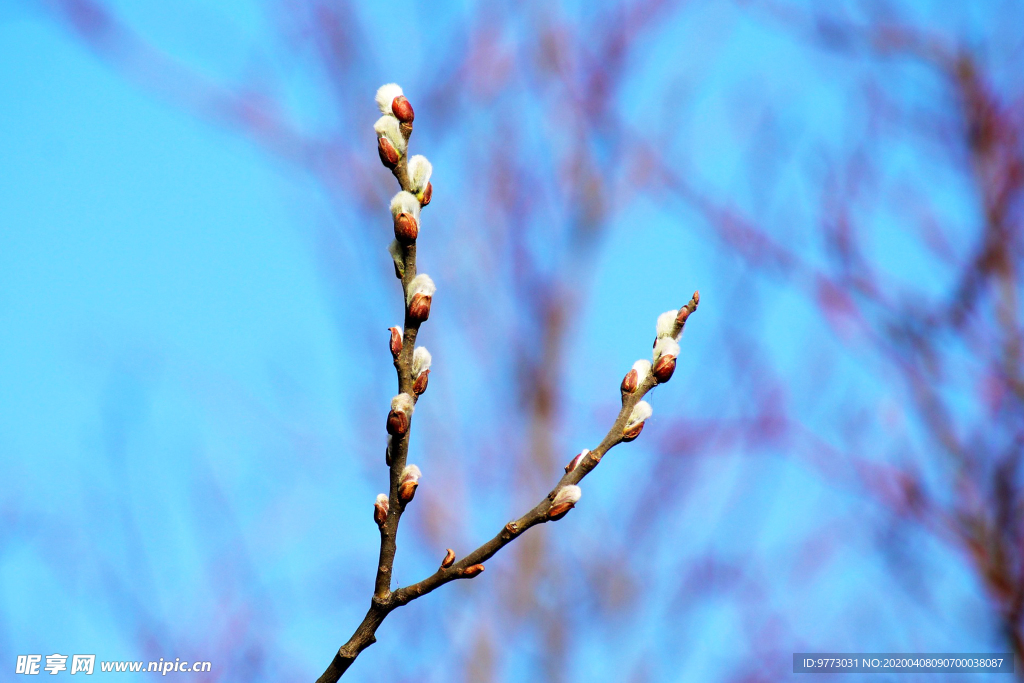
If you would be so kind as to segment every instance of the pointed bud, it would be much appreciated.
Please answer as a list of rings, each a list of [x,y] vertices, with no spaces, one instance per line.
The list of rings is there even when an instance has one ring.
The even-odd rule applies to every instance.
[[[454,564],[456,556],[454,550],[449,548],[446,553],[445,557],[443,559],[440,566],[442,569],[446,569],[450,567]]]
[[[404,95],[399,95],[393,99],[391,106],[391,111],[398,120],[403,123],[412,123],[414,120],[414,112],[412,106]]]
[[[415,241],[418,235],[420,206],[418,199],[411,193],[404,191],[399,191],[392,199],[390,203],[390,210],[393,216],[395,236],[398,241],[406,244]]]
[[[421,206],[426,206],[430,203],[432,196],[432,183],[428,182],[422,194],[421,201]]]
[[[651,367],[650,361],[642,360],[637,360],[624,378],[620,386],[620,390],[624,393],[629,394],[633,393],[637,388],[646,379]]]
[[[680,309],[676,318],[676,322],[680,325],[684,325],[689,316],[697,309],[700,300],[699,291],[695,291],[690,301],[687,305]]]
[[[401,352],[403,347],[403,333],[402,329],[396,326],[394,326],[389,328],[390,334],[390,348],[393,358],[397,359]]]
[[[549,519],[556,520],[564,516],[579,500],[581,496],[581,490],[578,486],[571,485],[560,488],[554,498],[548,512]]]
[[[387,516],[389,508],[389,500],[386,494],[380,493],[376,498],[374,509],[374,519],[378,526],[383,526]]]
[[[419,274],[410,283],[407,292],[408,314],[411,320],[422,322],[429,318],[433,292],[437,290],[430,277],[424,274]]]
[[[389,245],[388,250],[392,257],[394,262],[395,275],[399,279],[403,278],[405,270],[403,252],[401,246],[397,240],[393,240]]]
[[[586,456],[590,453],[590,449],[584,449],[581,453],[577,454],[565,467],[565,472],[568,473],[573,471]]]
[[[474,577],[483,572],[485,568],[483,564],[476,564],[468,567],[462,570],[461,575],[464,578],[470,578]]]
[[[623,430],[623,441],[632,441],[640,434],[643,428],[645,421],[651,416],[653,411],[649,403],[645,401],[639,401],[633,409]]]
[[[375,97],[376,104],[383,115],[392,115],[393,113],[395,99],[402,97],[404,100],[404,94],[402,88],[393,82],[382,86],[377,91]]]
[[[398,498],[403,503],[408,503],[413,499],[421,474],[419,468],[415,465],[407,465],[402,472],[400,482],[398,489]]]
[[[414,410],[414,401],[408,394],[402,393],[393,398],[391,405],[391,410],[388,416],[387,423],[387,430],[389,434],[400,437],[405,435],[408,431],[412,414]]]

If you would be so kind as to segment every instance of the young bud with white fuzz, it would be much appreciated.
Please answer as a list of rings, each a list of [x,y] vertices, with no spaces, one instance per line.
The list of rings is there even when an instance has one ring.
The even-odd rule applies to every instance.
[[[556,520],[565,516],[569,510],[573,508],[580,499],[582,493],[580,487],[573,485],[569,485],[559,489],[554,498],[548,512],[549,519]]]
[[[430,352],[425,347],[416,347],[414,351],[412,363],[412,376],[415,378],[413,387],[413,391],[417,396],[423,394],[427,387],[432,359]]]
[[[419,273],[410,283],[407,292],[408,315],[413,320],[419,322],[426,321],[429,317],[432,300],[432,296],[437,289],[429,275]]]
[[[412,414],[414,413],[415,403],[410,395],[403,393],[394,397],[391,403],[391,410],[389,413],[387,421],[387,432],[394,436],[400,437],[405,435],[408,431]]]
[[[422,206],[426,206],[430,204],[432,196],[432,183],[429,182],[428,181],[420,199]]]
[[[633,441],[641,432],[646,421],[653,413],[652,407],[645,401],[639,401],[633,409],[623,430],[623,442]]]
[[[404,276],[405,268],[403,250],[401,244],[395,239],[389,245],[388,250],[392,257],[394,262],[395,274],[398,279],[400,279]]]
[[[394,83],[390,83],[381,86],[376,93],[375,100],[378,107],[382,114],[390,116],[394,114],[393,109],[394,100],[399,97],[404,97],[403,89],[398,85]]]
[[[565,467],[565,472],[568,473],[573,471],[586,456],[590,453],[590,449],[584,449],[581,453],[577,454]]]
[[[461,575],[462,578],[470,578],[474,577],[483,572],[485,568],[483,564],[476,564],[468,567],[462,570]]]
[[[413,499],[421,474],[420,469],[415,465],[408,465],[403,469],[398,490],[398,498],[403,503],[408,503]]]
[[[374,520],[380,528],[384,525],[389,509],[389,500],[386,494],[381,493],[377,495],[374,507]]]
[[[422,202],[424,194],[429,183],[432,172],[432,165],[426,157],[422,155],[414,155],[409,159],[408,166],[408,171],[410,186],[410,192],[416,196],[418,202]]]
[[[624,393],[629,394],[633,393],[637,388],[646,378],[651,369],[651,362],[644,360],[639,360],[634,363],[631,369],[624,378],[620,386],[620,390]]]
[[[390,342],[389,347],[392,354],[393,358],[397,359],[403,348],[403,332],[401,328],[396,326],[388,328],[390,333]]]
[[[394,168],[406,151],[406,140],[400,131],[397,119],[389,115],[380,117],[374,125],[374,129],[378,137],[378,150],[382,163],[389,168]]]
[[[656,339],[674,337],[673,332],[675,325],[678,310],[670,310],[660,315],[657,320],[656,329]]]
[[[395,236],[398,241],[405,244],[411,243],[417,239],[419,228],[420,204],[414,195],[405,191],[400,191],[391,199],[390,208],[393,218]]]
[[[667,382],[671,378],[676,366],[676,360],[680,351],[679,343],[670,337],[665,337],[657,340],[653,354],[654,359],[653,374],[659,383]]]
[[[450,567],[454,564],[456,557],[455,553],[453,549],[446,549],[446,554],[442,561],[440,566],[442,569],[446,569]]]

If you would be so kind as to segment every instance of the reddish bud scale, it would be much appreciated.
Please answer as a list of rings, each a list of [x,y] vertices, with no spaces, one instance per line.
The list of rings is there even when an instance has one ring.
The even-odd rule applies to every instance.
[[[428,181],[427,185],[422,194],[421,202],[421,206],[426,206],[430,203],[432,196],[432,184]]]
[[[387,138],[383,136],[378,136],[378,152],[382,164],[389,168],[394,168],[399,160],[399,156],[398,152]]]
[[[388,507],[387,501],[383,501],[383,504],[379,503],[375,503],[374,508],[374,520],[377,525],[381,527],[385,523],[388,511]]]
[[[621,391],[625,393],[631,393],[635,391],[638,385],[639,376],[636,369],[631,369],[624,378],[620,387]]]
[[[653,374],[659,383],[667,382],[672,376],[676,367],[676,357],[671,355],[665,355],[660,357],[653,367]]]
[[[394,98],[392,102],[392,111],[396,118],[402,123],[412,123],[414,120],[414,111],[412,105],[403,94]]]
[[[389,412],[386,428],[388,433],[394,436],[403,436],[407,433],[409,426],[408,416],[403,412],[393,410]]]
[[[428,369],[419,374],[413,384],[413,392],[417,395],[422,395],[427,389],[430,370]]]
[[[408,313],[410,318],[415,321],[420,322],[426,321],[429,317],[432,300],[432,296],[420,293],[416,293],[413,297],[409,305]]]
[[[403,212],[398,214],[395,218],[394,223],[394,232],[396,237],[399,241],[407,244],[415,241],[418,236],[418,222],[412,215]]]
[[[623,431],[623,442],[629,442],[635,439],[639,436],[643,429],[645,422],[640,422],[630,427],[629,427]]]
[[[575,456],[565,467],[565,472],[568,473],[572,471],[577,467],[584,457],[584,453],[581,453]]]
[[[456,555],[453,549],[448,548],[446,554],[440,565],[442,569],[446,569],[450,567],[454,564]]]
[[[554,520],[560,519],[566,515],[570,509],[574,508],[574,504],[569,502],[565,502],[553,506],[549,509],[548,514],[549,519]]]
[[[401,352],[403,347],[403,336],[401,330],[397,326],[389,328],[391,334],[389,347],[392,354],[393,358],[397,359]]]
[[[407,503],[413,500],[416,490],[418,486],[418,482],[412,481],[405,481],[399,486],[398,493],[399,500],[404,503]]]
[[[485,567],[481,564],[476,564],[468,567],[461,571],[461,575],[466,578],[470,578],[474,577],[484,571]]]

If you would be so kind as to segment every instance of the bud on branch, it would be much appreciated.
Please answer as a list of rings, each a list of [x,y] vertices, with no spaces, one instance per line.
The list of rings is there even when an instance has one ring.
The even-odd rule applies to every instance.
[[[382,527],[385,523],[389,508],[389,500],[386,494],[381,493],[377,495],[374,507],[374,520],[379,527]]]
[[[568,473],[574,470],[579,464],[586,455],[590,453],[590,449],[584,449],[581,453],[577,454],[565,467],[565,472]]]
[[[390,334],[390,343],[389,347],[393,358],[397,359],[403,348],[403,332],[401,328],[394,325],[393,327],[389,328]]]
[[[671,377],[674,372],[676,365],[676,359],[680,351],[679,343],[670,337],[663,337],[656,341],[653,353],[654,360],[653,373],[659,383],[667,382]]]
[[[408,503],[413,499],[421,474],[420,469],[415,465],[407,465],[402,472],[398,492],[398,498],[403,503]]]
[[[637,388],[644,381],[651,370],[651,363],[645,360],[639,360],[634,363],[631,370],[627,373],[622,382],[620,388],[622,392],[629,394],[633,393]]]
[[[432,172],[432,165],[425,156],[419,155],[415,155],[409,159],[408,166],[408,171],[410,188],[410,192],[415,195],[418,201],[424,205],[429,204],[429,197],[425,197]]]
[[[433,294],[437,289],[429,275],[419,274],[410,282],[407,294],[408,313],[410,318],[417,322],[426,321],[429,317]]]
[[[391,410],[388,416],[387,423],[387,430],[389,434],[400,437],[405,435],[408,431],[412,414],[414,413],[415,404],[412,398],[405,392],[394,397],[391,403]]]
[[[623,441],[628,442],[634,440],[641,432],[645,422],[653,413],[652,407],[645,401],[639,401],[633,409],[623,430]]]
[[[400,191],[391,199],[390,208],[393,218],[395,238],[402,243],[407,244],[415,241],[418,237],[419,225],[420,204],[417,198],[407,191]]]
[[[413,392],[418,396],[424,393],[427,387],[432,359],[430,352],[425,347],[416,347],[414,351],[412,363],[412,375],[414,378]]]
[[[440,566],[442,569],[446,569],[450,567],[454,564],[456,556],[454,550],[449,548],[446,553],[445,557],[443,559]]]
[[[572,485],[568,485],[563,487],[558,491],[553,500],[548,512],[549,519],[554,520],[561,519],[578,502],[581,497],[581,490],[578,486]]]

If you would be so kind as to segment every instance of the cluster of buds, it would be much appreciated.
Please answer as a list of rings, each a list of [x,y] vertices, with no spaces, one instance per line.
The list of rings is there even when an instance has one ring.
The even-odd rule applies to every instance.
[[[425,274],[418,274],[409,284],[406,294],[409,318],[413,321],[418,322],[426,321],[429,317],[433,294],[436,290],[436,286],[430,277]]]
[[[590,449],[585,449],[575,456],[564,468],[566,473],[569,473],[576,469],[576,468],[585,457],[590,453]]]
[[[403,348],[403,331],[399,326],[394,326],[389,328],[390,336],[390,341],[389,348],[394,359],[397,359]]]
[[[637,387],[641,385],[651,371],[652,365],[649,361],[643,360],[637,360],[634,364],[623,380],[620,387],[621,391],[626,394],[631,394],[636,391]]]
[[[393,216],[394,232],[397,241],[403,244],[413,243],[418,237],[420,208],[420,202],[414,195],[406,191],[400,191],[391,199],[390,210]]]
[[[628,442],[633,440],[638,437],[642,430],[646,421],[653,413],[652,407],[645,401],[639,401],[634,407],[623,429],[623,441]]]
[[[415,465],[407,465],[403,470],[401,474],[398,490],[398,498],[403,503],[408,503],[413,499],[421,474],[420,469]]]
[[[379,527],[383,527],[389,510],[389,500],[387,495],[383,493],[377,495],[374,507],[374,520]]]
[[[413,393],[418,396],[424,393],[427,387],[432,359],[430,352],[425,347],[416,347],[413,354],[412,365],[412,375],[414,378]]]
[[[572,485],[561,487],[556,494],[548,511],[548,517],[552,520],[557,520],[562,518],[581,498],[581,490],[578,486]]]
[[[388,433],[397,437],[402,437],[408,432],[412,415],[415,407],[415,403],[412,397],[405,393],[403,393],[394,397],[391,403],[391,410],[388,415],[386,428]]]
[[[394,168],[406,151],[408,138],[412,131],[414,113],[411,105],[405,97],[400,86],[392,83],[380,87],[376,94],[376,101],[382,115],[374,125],[378,138],[378,153],[383,164],[389,168]]]

